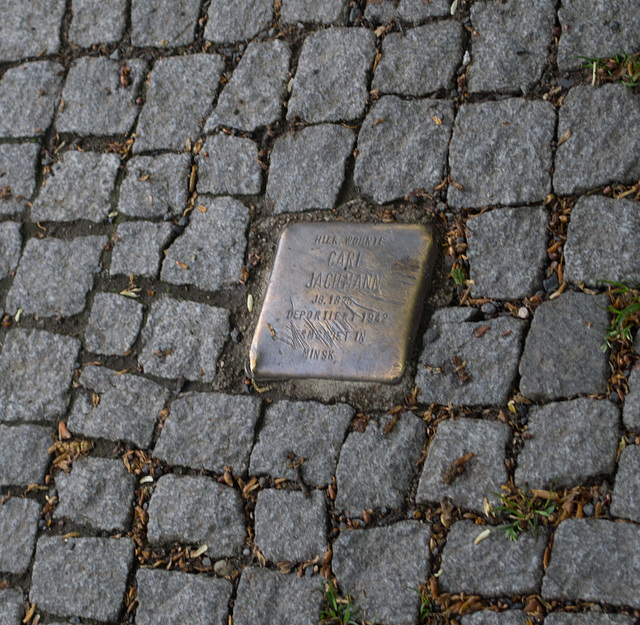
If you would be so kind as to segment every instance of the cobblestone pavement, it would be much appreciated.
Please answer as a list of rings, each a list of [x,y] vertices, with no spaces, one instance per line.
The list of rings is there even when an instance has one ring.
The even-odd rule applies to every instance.
[[[639,0],[321,0],[0,0],[0,583],[0,624],[316,624],[327,605],[322,584],[327,577],[361,609],[357,620],[392,625],[432,622],[471,625],[637,625],[640,614],[640,368],[633,369],[640,340],[612,339],[610,349],[601,350],[612,316],[606,307],[630,304],[601,280],[640,282],[640,91],[622,84],[630,69],[611,60],[583,68],[584,59],[640,51]],[[251,382],[243,369],[281,230],[296,221],[429,223],[439,250],[414,353],[402,381],[394,386],[324,381]],[[509,538],[502,502],[528,515],[515,541]]]

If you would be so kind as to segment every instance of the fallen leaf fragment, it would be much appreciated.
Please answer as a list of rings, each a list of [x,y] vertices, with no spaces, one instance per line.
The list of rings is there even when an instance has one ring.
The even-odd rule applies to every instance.
[[[559,147],[568,140],[571,136],[571,130],[569,129],[562,135],[558,141],[557,146]]]

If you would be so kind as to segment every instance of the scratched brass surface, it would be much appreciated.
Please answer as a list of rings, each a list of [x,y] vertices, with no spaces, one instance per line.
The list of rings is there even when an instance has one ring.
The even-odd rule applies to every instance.
[[[402,376],[411,349],[432,267],[433,241],[427,226],[396,224],[305,223],[288,226],[281,236],[271,276],[250,351],[250,369],[256,379],[324,378],[392,383]]]

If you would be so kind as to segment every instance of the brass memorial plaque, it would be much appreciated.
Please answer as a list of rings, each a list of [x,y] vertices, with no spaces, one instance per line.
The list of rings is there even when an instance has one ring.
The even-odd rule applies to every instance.
[[[250,370],[256,379],[325,378],[393,383],[402,376],[418,323],[432,262],[433,241],[427,226],[396,224],[301,223],[288,226],[280,239],[272,273],[250,351]]]

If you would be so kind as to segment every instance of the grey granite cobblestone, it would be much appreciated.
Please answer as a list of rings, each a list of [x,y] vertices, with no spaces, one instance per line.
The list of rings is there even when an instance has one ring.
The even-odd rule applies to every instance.
[[[314,559],[316,556],[323,557],[327,547],[326,526],[326,505],[323,491],[312,490],[307,498],[303,492],[265,489],[258,494],[255,510],[255,543],[267,559],[273,562],[284,561],[302,562]]]
[[[606,353],[601,350],[608,321],[606,297],[569,292],[552,301],[545,302],[536,309],[526,341],[519,369],[521,377],[520,390],[529,399],[546,401],[565,398],[581,394],[605,393],[609,371]]]
[[[175,571],[140,569],[136,574],[138,593],[138,607],[136,613],[136,625],[173,625],[177,623],[188,623],[192,625],[228,625],[228,605],[233,588],[229,581]]]
[[[391,417],[370,420],[364,433],[351,432],[343,445],[336,471],[337,493],[335,504],[338,509],[345,510],[355,515],[359,515],[363,509],[387,507],[393,509],[402,507],[411,485],[412,480],[417,471],[416,464],[420,458],[426,434],[424,422],[409,412],[401,416],[397,422],[389,432],[385,433],[386,428],[390,423]]]
[[[187,379],[205,382],[211,382],[215,376],[218,358],[229,335],[229,312],[225,309],[210,306],[193,302],[173,300],[167,297],[162,297],[152,305],[143,334],[143,350],[139,358],[139,362],[147,373],[162,377],[173,378],[181,376]]]
[[[528,93],[541,76],[546,63],[553,37],[552,32],[556,16],[554,0],[543,0],[532,4],[526,0],[508,0],[504,2],[483,2],[475,4],[471,9],[471,23],[480,36],[472,37],[472,62],[468,71],[469,93],[519,91]]]
[[[410,23],[416,23],[425,19],[433,17],[442,17],[450,14],[450,5],[448,0],[431,0],[431,2],[425,2],[422,0],[390,0],[368,0],[365,12],[365,17],[377,23],[386,23],[392,20],[398,19]]]
[[[36,169],[40,148],[37,143],[26,143],[22,144],[0,144],[0,215],[9,215],[22,212],[25,206],[25,201],[34,193],[36,181]]]
[[[185,56],[169,57],[158,60],[155,64],[150,76],[144,105],[137,124],[137,138],[133,148],[135,153],[161,149],[181,151],[185,148],[187,139],[194,141],[200,133],[205,119],[210,110],[224,66],[221,56],[210,54],[195,54]]]
[[[278,478],[296,479],[294,471],[289,465],[291,461],[289,456],[292,452],[297,459],[305,458],[299,472],[307,485],[319,486],[330,483],[336,467],[339,453],[346,431],[355,412],[350,406],[343,404],[328,406],[315,402],[302,402],[280,401],[268,407],[251,456],[249,473],[261,475],[268,474]]]
[[[0,457],[4,460],[0,464],[0,486],[23,485],[29,485],[33,483],[41,483],[44,479],[49,460],[47,451],[51,444],[50,432],[48,428],[32,425],[9,426],[0,424]]]
[[[551,613],[546,616],[544,621],[546,625],[634,625],[635,617],[626,614],[588,613],[579,613],[558,612]]]
[[[139,95],[141,85],[146,75],[146,63],[138,59],[131,59],[123,63],[103,57],[82,57],[74,62],[69,71],[62,94],[64,105],[56,120],[56,128],[59,132],[93,136],[106,136],[130,132],[140,108],[136,101]],[[129,83],[125,85],[121,79],[121,72],[124,67],[129,69],[128,77]]]
[[[191,160],[187,154],[164,154],[155,157],[139,156],[133,158],[127,162],[124,178],[120,188],[118,208],[119,212],[132,217],[149,218],[160,217],[170,213],[181,213],[185,207],[188,197],[188,189]]]
[[[40,515],[40,506],[36,501],[14,497],[0,505],[0,536],[6,539],[0,542],[0,573],[21,574],[28,569],[34,548]],[[6,537],[11,537],[7,542]]]
[[[34,57],[44,53],[56,53],[60,42],[60,27],[65,8],[65,0],[35,0],[28,2],[16,2],[12,0],[1,0],[0,5],[0,13],[3,17],[0,29],[0,62],[18,60],[25,57]]]
[[[250,43],[219,98],[216,107],[207,121],[205,131],[210,134],[220,125],[251,131],[278,121],[282,117],[284,100],[287,90],[291,52],[289,45],[282,41],[276,40],[263,43],[254,42]]]
[[[88,323],[85,333],[85,345],[91,352],[112,355],[123,355],[130,350],[138,335],[141,326],[143,315],[143,308],[140,303],[112,293],[99,293],[95,296]]]
[[[452,185],[448,189],[448,203],[454,207],[481,207],[499,204],[509,204],[513,205],[542,201],[551,190],[551,142],[554,136],[555,116],[553,107],[548,102],[534,102],[511,98],[506,100],[463,105],[457,115],[450,147],[449,160],[452,180],[462,186],[462,190]]]
[[[41,137],[50,125],[55,112],[54,107],[59,95],[64,69],[62,65],[49,61],[42,61],[19,66],[7,70],[0,80],[0,138]]]
[[[238,588],[237,597],[234,605],[233,620],[235,625],[280,625],[286,622],[296,623],[296,625],[316,625],[320,618],[320,613],[323,603],[321,584],[317,578],[299,578],[295,575],[284,575],[278,572],[262,568],[246,567],[243,571]]]
[[[495,612],[488,610],[482,610],[463,617],[462,620],[463,625],[526,625],[530,618],[527,613],[521,610],[512,609],[500,612]]]
[[[623,411],[623,419],[624,425],[629,431],[640,433],[640,368],[632,371],[628,380],[629,388],[629,392],[626,396]],[[636,354],[640,354],[639,342],[636,336],[635,349]]]
[[[154,428],[160,412],[168,396],[168,391],[157,384],[142,377],[124,373],[120,375],[105,367],[85,366],[78,381],[87,392],[79,395],[72,409],[68,423],[69,430],[86,436],[116,441],[120,440],[129,441],[144,449],[150,445]]]
[[[403,33],[390,33],[384,39],[382,45],[382,55],[375,71],[372,87],[384,93],[419,96],[425,95],[451,87],[454,75],[462,57],[462,28],[456,21],[446,21],[426,25],[409,30]]]
[[[0,279],[9,275],[17,268],[20,257],[22,244],[21,227],[19,223],[13,222],[0,223]]]
[[[640,563],[637,554],[640,549],[640,526],[628,523],[615,523],[605,520],[583,519],[566,519],[556,529],[551,559],[542,584],[542,595],[544,599],[599,601],[614,605],[640,607]]]
[[[73,0],[73,15],[69,31],[69,37],[70,41],[81,47],[89,47],[96,43],[110,43],[119,41],[123,36],[126,26],[128,14],[128,0]]]
[[[421,393],[421,400],[427,403],[481,405],[485,404],[504,405],[515,381],[521,350],[521,341],[524,331],[524,322],[510,317],[502,317],[486,321],[472,322],[473,309],[443,309],[434,313],[424,338],[424,350],[419,360],[416,381]]]
[[[453,123],[453,107],[451,103],[441,100],[404,101],[395,96],[386,96],[376,102],[364,121],[358,139],[358,154],[355,165],[354,180],[361,193],[372,198],[378,203],[399,199],[413,191],[423,189],[430,194],[443,178],[446,163],[448,144]]]
[[[40,239],[33,238],[28,240],[24,249],[13,284],[7,296],[6,310],[13,315],[20,309],[29,314],[36,314],[42,316],[70,316],[84,311],[87,292],[92,288],[94,275],[99,271],[99,260],[107,238],[102,236],[90,236],[67,240],[50,238]]]
[[[547,258],[548,221],[550,216],[544,207],[519,207],[491,210],[467,221],[468,245],[467,253],[470,264],[471,293],[473,297],[484,297],[509,300],[533,296],[543,285],[544,269]]]
[[[392,622],[398,625],[412,625],[416,622],[420,600],[418,593],[413,590],[423,583],[428,573],[430,558],[429,544],[430,536],[430,525],[411,521],[404,521],[388,527],[382,527],[342,533],[334,544],[333,569],[343,592],[349,592],[368,620],[378,622]]]
[[[109,539],[105,538],[64,538],[56,536],[45,536],[38,540],[29,601],[37,604],[39,609],[61,616],[75,616],[103,621],[116,620],[123,606],[128,574],[133,564],[134,554],[134,542],[128,538]]]
[[[637,254],[638,244],[640,240],[640,215],[636,203],[626,200],[618,200],[602,196],[580,197],[572,210],[565,248],[565,278],[572,282],[583,282],[590,286],[600,286],[602,280],[640,282],[640,259]]]
[[[629,445],[623,449],[619,459],[615,485],[610,508],[612,515],[640,523],[640,448],[636,445]]]
[[[612,182],[634,184],[640,175],[640,138],[635,130],[640,123],[640,100],[625,86],[618,84],[608,84],[601,87],[581,86],[571,89],[559,113],[558,138],[571,135],[557,148],[553,181],[555,193],[562,195],[582,193]]]
[[[161,47],[172,47],[191,45],[195,38],[195,30],[200,12],[201,0],[174,0],[168,3],[161,0],[131,0],[131,42],[133,46],[140,47],[150,46]]]
[[[110,272],[113,276],[118,274],[139,276],[153,278],[157,277],[160,267],[162,251],[170,239],[171,233],[171,224],[167,223],[134,222],[126,222],[119,225],[116,234],[117,239],[114,245],[111,259]]]
[[[23,619],[25,615],[24,604],[22,593],[15,589],[7,588],[0,590],[0,622],[7,625],[21,625]]]
[[[57,474],[55,481],[58,492],[59,502],[55,510],[55,518],[69,518],[73,523],[87,524],[96,529],[107,531],[126,531],[131,514],[131,508],[136,480],[134,475],[128,473],[122,461],[103,458],[82,458],[74,462],[71,473],[61,472]]]
[[[37,222],[48,221],[60,222],[81,219],[97,222],[105,221],[111,209],[111,200],[117,174],[120,167],[120,160],[116,154],[103,154],[92,152],[67,151],[53,167],[52,175],[45,179],[45,185],[32,206],[32,220]]]
[[[364,29],[350,29],[337,27],[313,33],[306,38],[299,60],[288,108],[287,119],[298,118],[310,123],[331,122],[356,119],[363,114],[368,95],[367,85],[368,77],[375,55],[375,40],[372,32]]]
[[[528,417],[528,434],[532,437],[525,440],[523,450],[518,454],[515,481],[519,487],[527,485],[531,488],[562,488],[575,486],[602,475],[610,475],[614,473],[619,440],[621,435],[619,410],[611,402],[584,398],[554,403],[543,406],[531,406]]]
[[[301,22],[306,23],[335,24],[342,24],[346,15],[348,2],[345,0],[283,0],[281,10],[281,22],[291,24]]]
[[[354,142],[353,131],[338,125],[323,124],[306,128],[297,132],[292,136],[288,134],[278,139],[272,151],[270,173],[266,190],[267,201],[276,214],[316,209],[333,209],[344,180],[346,162]]]
[[[429,447],[416,495],[416,502],[420,504],[439,503],[448,497],[455,506],[483,512],[485,499],[493,505],[497,505],[498,501],[494,493],[499,493],[501,485],[506,483],[508,477],[504,462],[506,455],[506,446],[510,437],[510,430],[506,424],[475,419],[463,418],[441,422]],[[449,476],[453,463],[459,458],[471,452],[474,456],[464,464],[463,474]]]
[[[154,455],[172,465],[186,466],[195,469],[204,469],[222,474],[226,465],[236,474],[243,474],[247,472],[251,450],[253,445],[255,427],[260,414],[260,401],[254,398],[216,393],[190,393],[181,396],[172,403],[170,415],[166,420],[154,450]]]
[[[208,10],[208,21],[204,32],[205,39],[217,43],[232,43],[251,39],[261,31],[270,27],[273,16],[273,2],[269,0],[212,0]]]
[[[247,243],[245,234],[249,221],[249,209],[238,200],[227,197],[211,199],[200,198],[198,208],[191,212],[189,225],[168,249],[162,266],[161,279],[174,284],[192,284],[203,290],[215,291],[222,287],[235,284],[241,276]],[[204,206],[204,212],[199,208]]]
[[[543,556],[548,540],[548,531],[540,527],[535,536],[530,532],[522,533],[515,542],[508,539],[502,529],[496,527],[490,528],[484,525],[477,525],[471,521],[464,520],[454,523],[447,537],[447,541],[442,554],[442,573],[439,579],[440,588],[442,592],[478,594],[488,597],[496,597],[539,593],[543,571]],[[475,544],[477,537],[488,529],[492,530],[488,537]]]
[[[207,139],[200,154],[198,165],[198,192],[202,193],[238,195],[259,194],[262,186],[262,171],[258,158],[258,147],[251,139],[237,137],[220,133]]]
[[[53,421],[65,412],[69,398],[68,394],[76,361],[80,347],[79,341],[73,338],[37,330],[13,329],[8,333],[0,359],[0,421],[10,422],[25,421]]]
[[[165,475],[158,480],[149,507],[148,539],[153,544],[164,544],[174,542],[208,545],[207,555],[211,558],[217,558],[237,555],[244,542],[246,534],[244,513],[239,492],[210,478],[204,477],[179,477],[175,475]]]

